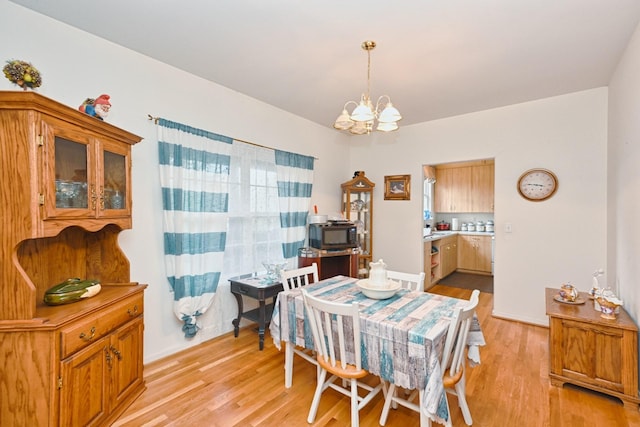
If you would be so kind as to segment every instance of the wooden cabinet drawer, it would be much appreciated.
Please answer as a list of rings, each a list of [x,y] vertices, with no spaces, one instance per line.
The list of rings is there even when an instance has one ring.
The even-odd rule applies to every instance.
[[[105,308],[89,318],[83,319],[63,328],[60,335],[61,341],[61,358],[63,359],[103,337],[130,320],[143,314],[144,302],[143,294],[138,294],[130,297],[111,306]]]

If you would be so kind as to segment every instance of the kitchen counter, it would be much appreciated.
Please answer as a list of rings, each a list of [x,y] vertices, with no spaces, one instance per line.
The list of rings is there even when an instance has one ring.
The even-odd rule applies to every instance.
[[[430,235],[424,236],[423,241],[433,241],[437,240],[453,235],[468,235],[487,236],[491,236],[491,237],[495,236],[495,232],[488,232],[466,231],[435,231]]]

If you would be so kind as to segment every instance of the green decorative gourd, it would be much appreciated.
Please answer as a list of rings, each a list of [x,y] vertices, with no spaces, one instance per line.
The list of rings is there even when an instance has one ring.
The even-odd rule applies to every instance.
[[[78,278],[70,278],[52,287],[45,292],[44,299],[44,303],[48,305],[59,305],[71,303],[78,301],[82,299],[91,297],[100,292],[101,288],[99,281],[95,280],[82,280]]]

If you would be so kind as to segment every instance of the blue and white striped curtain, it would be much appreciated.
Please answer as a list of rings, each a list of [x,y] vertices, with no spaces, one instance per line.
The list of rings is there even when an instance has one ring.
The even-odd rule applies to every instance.
[[[283,258],[288,259],[298,256],[298,248],[303,247],[306,234],[306,225],[310,207],[313,180],[314,158],[293,153],[276,150],[275,155],[278,184],[278,193],[281,224],[283,235]]]
[[[227,137],[159,118],[158,129],[160,180],[162,188],[165,261],[167,277],[174,293],[174,314],[184,322],[183,329],[186,338],[194,337],[198,329],[197,318],[211,306],[221,275],[226,238],[228,203],[228,180],[232,139]]]

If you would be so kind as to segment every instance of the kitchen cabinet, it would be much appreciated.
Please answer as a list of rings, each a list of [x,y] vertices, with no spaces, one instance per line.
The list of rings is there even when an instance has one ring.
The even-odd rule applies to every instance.
[[[0,420],[8,425],[51,426],[108,425],[145,389],[143,374],[143,345],[144,285],[130,281],[130,263],[118,244],[119,232],[131,228],[131,147],[142,138],[33,92],[0,92],[0,176],[4,184],[0,190],[0,216],[3,226],[0,242],[0,361],[4,393],[0,393]],[[71,277],[98,280],[103,288],[96,296],[62,306],[47,306],[42,301],[47,289]]]
[[[570,305],[553,300],[559,289],[545,288],[546,312],[550,319],[549,330],[549,345],[550,353],[549,376],[552,385],[561,387],[564,383],[569,383],[614,396],[622,401],[626,407],[637,411],[640,403],[638,392],[638,351],[637,342],[638,328],[625,310],[621,306],[616,319],[612,320],[600,317],[600,312],[595,310],[587,293],[580,293],[580,297],[588,301],[584,304]]]
[[[486,164],[478,164],[471,167],[471,177],[470,199],[471,201],[470,212],[494,212],[494,177],[495,175],[493,163],[488,163]]]
[[[441,239],[440,250],[441,278],[447,277],[457,269],[458,263],[458,250],[457,246],[458,238],[457,234]]]
[[[468,272],[486,274],[491,274],[491,243],[491,236],[469,235],[458,235],[458,270]]]
[[[480,160],[482,161],[436,165],[436,178],[434,196],[434,211],[442,213],[471,212],[494,212],[494,164],[493,160]]]
[[[427,289],[436,283],[441,278],[440,255],[439,241],[428,241],[424,242],[424,260],[425,282],[425,289]]]
[[[367,277],[369,264],[373,258],[373,251],[372,247],[373,237],[373,229],[372,225],[373,221],[373,190],[376,185],[366,177],[364,171],[357,171],[352,179],[341,184],[342,192],[342,210],[345,214],[345,218],[353,222],[357,229],[360,252],[358,259],[358,277]]]
[[[436,283],[443,278],[454,272],[457,268],[457,243],[458,235],[452,235],[431,241],[424,241],[424,269],[426,273],[425,282],[425,289]]]
[[[446,168],[436,167],[436,178],[434,200],[434,210],[437,212],[469,212],[471,188],[470,189],[471,169],[468,167],[448,167]]]

